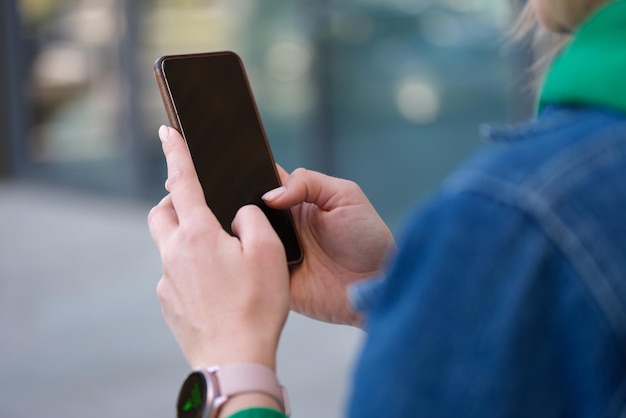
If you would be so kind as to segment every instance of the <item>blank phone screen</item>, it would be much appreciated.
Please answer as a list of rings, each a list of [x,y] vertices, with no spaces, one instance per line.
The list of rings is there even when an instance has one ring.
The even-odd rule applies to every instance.
[[[212,53],[214,54],[165,57],[161,62],[161,69],[183,135],[188,145],[207,203],[225,230],[232,234],[231,223],[237,211],[244,205],[255,204],[261,208],[280,237],[285,247],[289,262],[300,261],[301,251],[289,212],[271,209],[264,204],[261,197],[265,192],[280,186],[271,153],[241,61],[235,53]]]

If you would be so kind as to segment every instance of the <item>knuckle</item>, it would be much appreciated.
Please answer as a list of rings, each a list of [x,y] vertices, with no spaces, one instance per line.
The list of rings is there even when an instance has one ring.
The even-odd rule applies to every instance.
[[[297,168],[291,173],[291,176],[298,178],[301,177],[307,177],[309,172],[309,170],[305,168],[301,167]]]
[[[147,221],[149,225],[153,225],[155,218],[158,214],[160,208],[157,204],[156,206],[152,207],[148,213],[147,217]]]
[[[246,234],[245,245],[251,252],[255,258],[264,259],[275,259],[279,255],[284,254],[284,248],[281,240],[259,207],[254,205],[247,205],[239,209],[235,220],[238,222],[244,222],[244,218],[251,222],[246,225],[249,229],[254,222],[256,226],[253,233]]]
[[[287,179],[286,182],[286,186],[291,189],[306,194],[308,189],[313,181],[314,172],[305,168],[300,167],[300,168],[295,169]]]
[[[194,217],[194,221],[179,225],[178,231],[177,232],[182,243],[189,246],[196,246],[201,240],[205,239],[211,235],[212,231],[207,222],[204,221],[202,217]]]
[[[198,231],[201,229],[201,224],[196,224],[190,225],[184,224],[186,225],[179,225],[177,232],[177,238],[180,243],[193,245],[194,242],[198,240],[198,236],[202,234]]]
[[[351,180],[344,180],[345,182],[345,186],[346,190],[347,190],[354,193],[361,193],[362,191],[360,186],[355,182]]]
[[[244,216],[246,217],[253,216],[259,212],[261,211],[259,207],[253,204],[247,204],[238,209],[237,214],[238,215]]]
[[[165,185],[166,190],[170,191],[176,187],[180,182],[180,180],[184,177],[184,173],[183,170],[179,169],[175,169],[169,174],[167,179]]]
[[[231,229],[234,231],[238,230],[240,225],[241,225],[242,219],[248,219],[252,215],[252,211],[255,206],[253,205],[245,205],[238,209],[231,223]]]
[[[163,304],[165,300],[167,300],[169,291],[168,293],[167,287],[168,288],[167,282],[164,275],[163,275],[157,284],[156,289],[156,293],[158,298],[161,302]]]

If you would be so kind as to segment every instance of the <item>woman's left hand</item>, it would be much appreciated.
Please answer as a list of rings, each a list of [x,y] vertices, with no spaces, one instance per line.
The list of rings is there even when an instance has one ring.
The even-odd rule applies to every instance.
[[[282,243],[260,209],[252,205],[241,208],[233,221],[232,228],[237,237],[228,234],[207,206],[187,147],[179,133],[172,128],[162,127],[159,133],[162,140],[168,168],[166,187],[170,194],[151,210],[148,219],[151,234],[160,251],[163,267],[163,275],[157,287],[157,293],[162,305],[164,317],[193,369],[217,364],[251,362],[264,364],[274,369],[278,341],[289,310],[289,273]]]

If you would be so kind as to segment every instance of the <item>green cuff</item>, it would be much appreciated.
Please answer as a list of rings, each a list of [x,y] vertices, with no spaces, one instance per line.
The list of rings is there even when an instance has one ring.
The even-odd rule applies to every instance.
[[[274,409],[268,408],[251,408],[242,410],[228,417],[230,418],[287,418],[286,415]]]

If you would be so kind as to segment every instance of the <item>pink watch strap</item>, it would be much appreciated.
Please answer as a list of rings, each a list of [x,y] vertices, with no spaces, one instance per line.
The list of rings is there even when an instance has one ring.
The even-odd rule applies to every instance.
[[[254,392],[267,394],[276,400],[288,417],[289,415],[289,405],[285,390],[278,382],[275,372],[268,367],[260,364],[252,363],[242,363],[214,367],[209,369],[209,371],[215,373],[220,387],[220,395],[227,398],[239,394]]]

